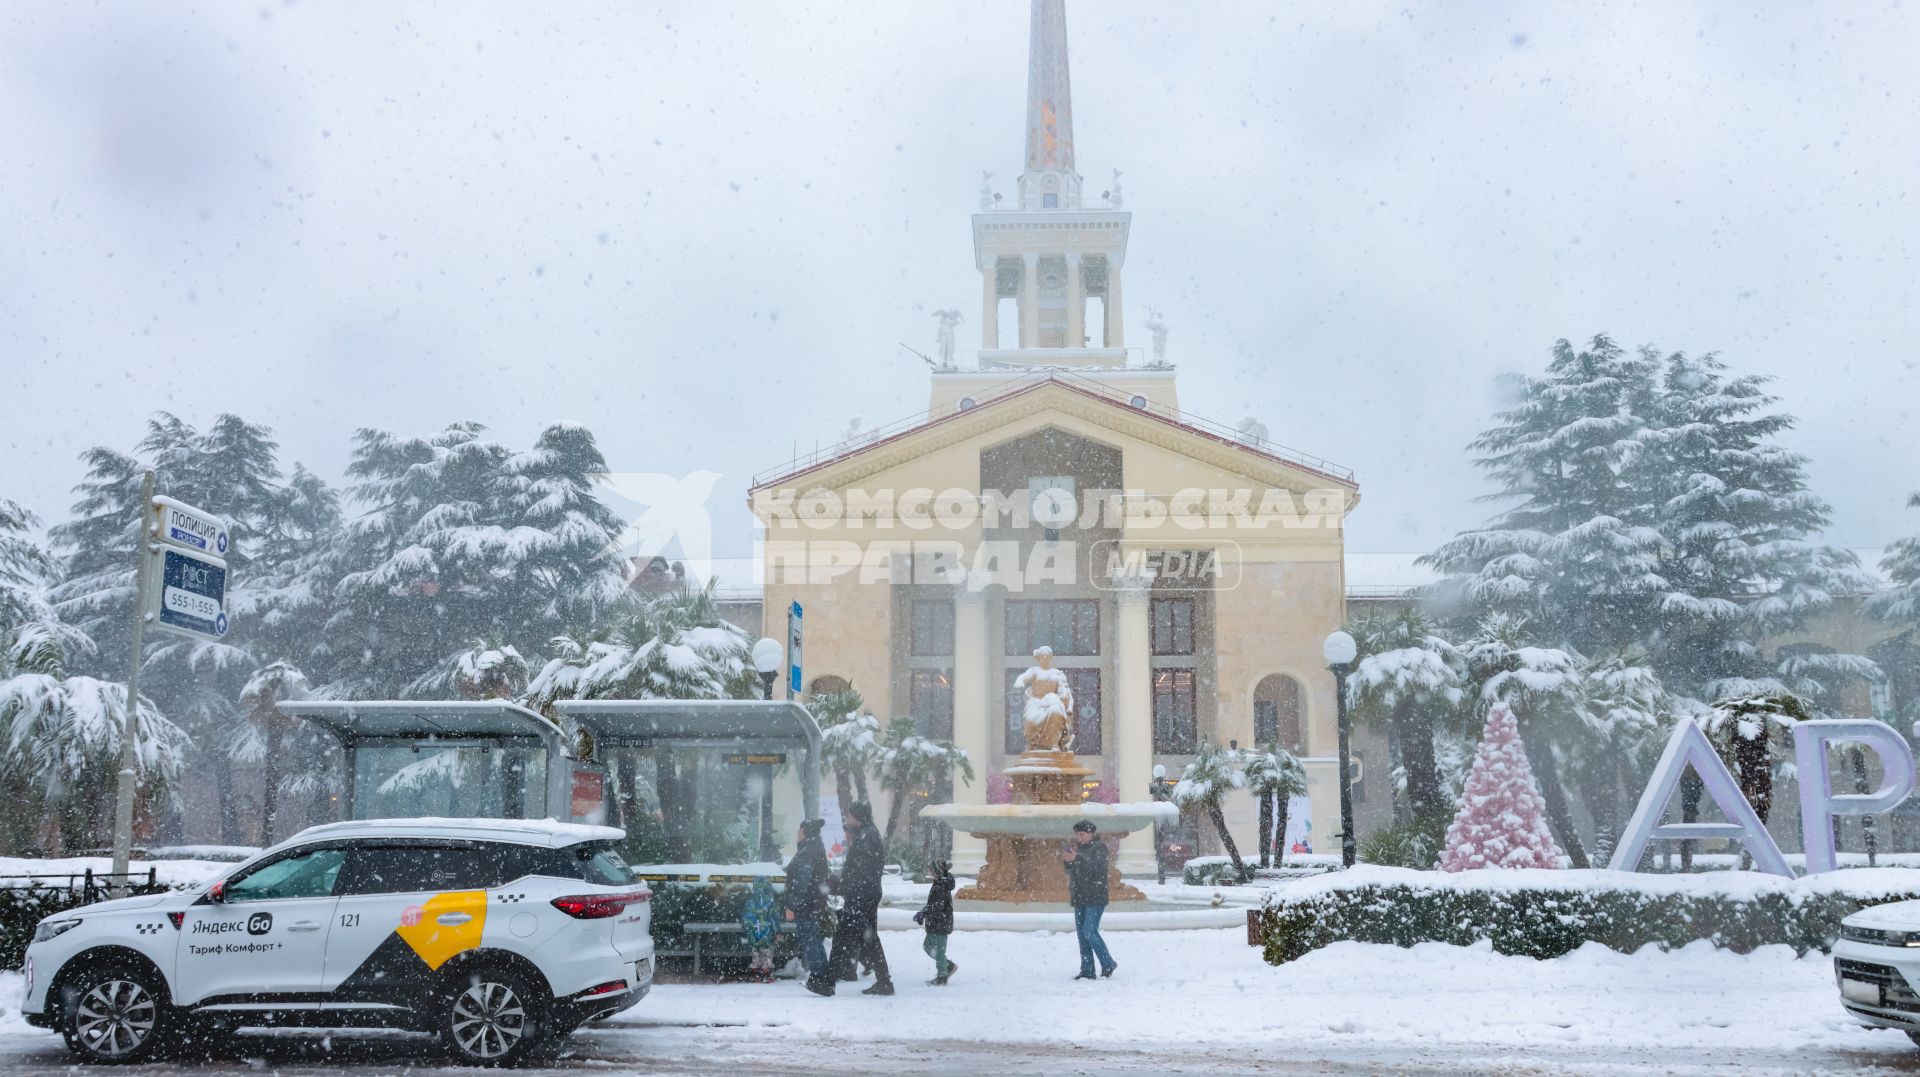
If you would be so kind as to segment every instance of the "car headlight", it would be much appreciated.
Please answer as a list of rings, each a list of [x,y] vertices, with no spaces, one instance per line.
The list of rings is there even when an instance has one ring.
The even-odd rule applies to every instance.
[[[50,940],[78,926],[82,921],[77,918],[49,919],[41,921],[36,927],[32,941],[36,943]]]
[[[1848,925],[1843,923],[1841,927],[1841,937],[1846,940],[1891,947],[1911,947],[1920,948],[1920,931],[1907,931]]]

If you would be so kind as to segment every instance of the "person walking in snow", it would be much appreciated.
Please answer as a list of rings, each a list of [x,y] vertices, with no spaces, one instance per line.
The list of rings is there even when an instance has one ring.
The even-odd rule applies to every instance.
[[[1074,979],[1094,979],[1096,959],[1100,962],[1100,977],[1110,977],[1117,967],[1100,934],[1099,926],[1109,899],[1109,852],[1104,842],[1097,840],[1097,826],[1090,820],[1082,819],[1073,825],[1073,842],[1062,855],[1069,880],[1069,897],[1073,909],[1081,963],[1080,972]]]
[[[770,880],[765,875],[755,879],[744,905],[741,919],[744,940],[751,952],[750,968],[756,981],[762,983],[773,983],[773,950],[777,924],[777,904]]]
[[[845,823],[852,836],[842,869],[840,892],[844,902],[833,940],[830,966],[835,980],[851,972],[855,961],[872,966],[877,981],[861,993],[872,995],[892,995],[894,990],[884,952],[877,933],[877,915],[882,895],[885,848],[873,822],[871,806],[863,802],[848,806]]]
[[[931,863],[932,878],[927,900],[922,910],[915,915],[915,922],[921,924],[926,932],[922,948],[935,962],[935,978],[927,982],[931,986],[945,986],[958,965],[947,958],[946,951],[948,939],[953,929],[953,894],[955,883],[948,861],[936,860]]]
[[[824,819],[812,819],[801,823],[795,857],[786,865],[785,916],[795,927],[795,934],[808,975],[806,982],[807,989],[821,995],[830,996],[835,993],[827,956],[821,937],[821,923],[831,882],[830,868],[821,837]]]

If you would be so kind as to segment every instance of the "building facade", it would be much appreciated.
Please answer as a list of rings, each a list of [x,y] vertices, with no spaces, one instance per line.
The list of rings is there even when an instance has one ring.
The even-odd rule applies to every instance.
[[[810,692],[853,685],[880,718],[910,714],[921,731],[967,748],[977,772],[973,783],[915,792],[921,799],[984,802],[999,794],[995,777],[1023,747],[1015,679],[1044,645],[1069,675],[1076,703],[1074,751],[1094,773],[1088,796],[1146,801],[1158,766],[1175,778],[1201,743],[1284,746],[1307,762],[1314,842],[1331,848],[1338,830],[1334,687],[1320,656],[1323,638],[1345,621],[1344,523],[1360,496],[1351,471],[1275,444],[1257,422],[1228,428],[1183,412],[1161,333],[1150,350],[1128,346],[1123,284],[1132,217],[1110,192],[1090,206],[1076,169],[1063,2],[1034,0],[1023,171],[1010,205],[985,192],[971,228],[981,286],[981,346],[970,358],[946,343],[930,378],[927,413],[775,468],[753,482],[750,505],[764,528],[762,634],[783,638],[792,603],[804,609],[804,665]],[[1242,851],[1258,850],[1254,801],[1248,796],[1226,806],[1229,825]],[[1151,838],[1139,834],[1121,846],[1123,869],[1151,871]],[[955,861],[971,868],[983,852],[978,842],[956,835]]]

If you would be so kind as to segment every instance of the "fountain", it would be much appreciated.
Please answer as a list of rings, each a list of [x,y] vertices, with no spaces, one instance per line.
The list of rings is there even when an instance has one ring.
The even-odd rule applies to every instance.
[[[1052,668],[1052,651],[1044,646],[1033,653],[1036,663],[1015,681],[1026,692],[1022,723],[1027,749],[1005,772],[1012,784],[1011,803],[982,805],[943,804],[929,807],[921,814],[987,842],[986,860],[975,885],[956,892],[956,899],[1013,903],[1067,903],[1069,886],[1060,854],[1076,822],[1086,818],[1098,825],[1100,838],[1121,838],[1159,823],[1177,821],[1177,809],[1165,803],[1100,804],[1083,802],[1083,780],[1092,771],[1077,764],[1071,748],[1073,700],[1065,672]],[[1145,902],[1146,895],[1121,880],[1116,858],[1109,872],[1112,902]]]

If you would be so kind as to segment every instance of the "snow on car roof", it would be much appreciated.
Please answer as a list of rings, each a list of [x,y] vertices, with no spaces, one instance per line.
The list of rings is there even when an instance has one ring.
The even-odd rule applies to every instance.
[[[560,847],[593,840],[621,840],[626,834],[618,828],[547,820],[421,817],[395,819],[342,821],[309,827],[282,844],[328,837],[481,837],[554,847]]]

